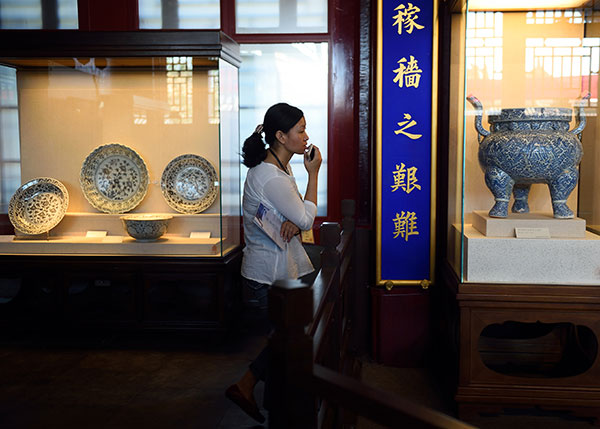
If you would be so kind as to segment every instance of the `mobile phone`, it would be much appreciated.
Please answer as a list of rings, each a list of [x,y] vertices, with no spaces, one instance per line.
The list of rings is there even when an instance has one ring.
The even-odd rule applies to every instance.
[[[309,155],[309,159],[311,162],[314,158],[315,152],[315,147],[313,146],[310,151]]]

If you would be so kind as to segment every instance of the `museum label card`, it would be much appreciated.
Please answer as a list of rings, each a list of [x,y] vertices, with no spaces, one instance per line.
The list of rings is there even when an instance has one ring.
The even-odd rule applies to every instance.
[[[549,228],[539,228],[525,227],[515,228],[516,238],[533,239],[545,239],[550,238]]]
[[[210,238],[210,231],[208,232],[201,232],[195,231],[190,233],[190,238],[203,239]]]
[[[86,232],[86,238],[97,238],[106,237],[107,235],[107,231],[96,231],[90,230]]]

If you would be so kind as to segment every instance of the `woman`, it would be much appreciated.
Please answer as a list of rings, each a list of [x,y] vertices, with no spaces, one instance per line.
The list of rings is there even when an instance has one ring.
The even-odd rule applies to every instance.
[[[243,202],[243,216],[245,245],[241,271],[244,302],[246,306],[256,309],[266,318],[268,287],[277,280],[286,279],[296,279],[312,272],[314,269],[299,237],[300,231],[311,229],[317,212],[317,181],[322,158],[318,148],[307,144],[309,138],[306,132],[306,123],[302,110],[284,103],[278,103],[268,109],[263,122],[244,143],[242,151],[243,162],[249,169],[244,187]],[[265,419],[258,409],[253,392],[257,381],[266,379],[267,365],[267,352],[265,348],[250,365],[249,369],[239,381],[227,389],[225,395],[261,424]],[[280,234],[285,244],[281,249],[253,220],[261,203],[282,221]],[[305,167],[308,173],[308,182],[304,198],[299,194],[289,163],[294,154],[303,155]],[[263,132],[268,148],[262,138]]]

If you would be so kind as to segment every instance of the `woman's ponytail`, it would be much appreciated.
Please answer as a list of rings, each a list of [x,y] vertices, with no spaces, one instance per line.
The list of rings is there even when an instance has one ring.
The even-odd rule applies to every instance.
[[[261,163],[266,158],[267,152],[266,146],[261,134],[262,126],[259,126],[255,132],[245,140],[242,149],[243,164],[247,167],[251,168]]]

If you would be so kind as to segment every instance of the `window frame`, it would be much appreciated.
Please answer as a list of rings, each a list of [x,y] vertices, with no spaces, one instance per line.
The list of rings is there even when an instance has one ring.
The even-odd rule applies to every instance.
[[[355,141],[356,136],[353,115],[357,112],[356,103],[352,102],[349,112],[344,103],[348,89],[354,94],[354,62],[347,58],[340,61],[335,60],[340,57],[340,51],[347,52],[344,45],[348,43],[355,43],[354,38],[343,39],[348,28],[335,23],[340,19],[338,13],[347,11],[347,4],[351,3],[354,10],[359,11],[359,2],[350,2],[342,0],[327,0],[327,32],[319,33],[236,33],[236,0],[221,0],[221,30],[232,37],[238,44],[286,44],[308,42],[326,42],[328,46],[328,82],[327,107],[328,123],[327,136],[328,144],[327,193],[327,216],[316,218],[315,230],[325,221],[341,221],[341,199],[346,198],[356,199],[357,156],[354,143],[340,149],[341,141]],[[344,178],[345,189],[351,194],[343,196],[339,177],[342,170],[349,170],[352,177]],[[332,78],[341,70],[350,81]],[[358,21],[358,13],[351,15]],[[343,126],[349,122],[351,127]],[[343,164],[350,168],[342,168]],[[352,30],[354,34],[356,26]]]

